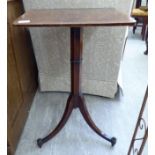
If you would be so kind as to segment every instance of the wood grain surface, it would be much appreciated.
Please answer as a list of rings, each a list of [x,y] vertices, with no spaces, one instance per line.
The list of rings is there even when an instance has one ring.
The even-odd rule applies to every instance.
[[[68,26],[72,27],[91,26],[132,26],[135,22],[135,20],[120,12],[113,8],[106,8],[98,9],[85,8],[81,9],[58,9],[30,10],[25,13],[15,20],[13,24],[17,26],[24,26],[28,27],[37,26]]]
[[[27,29],[23,28],[18,28],[13,26],[12,23],[16,18],[24,12],[23,6],[21,1],[17,0],[13,0],[15,1],[9,1],[7,7],[7,38],[8,42],[7,47],[7,100],[8,98],[7,105],[7,128],[8,154],[13,155],[15,151],[21,134],[26,120],[28,115],[29,110],[34,96],[37,88],[37,69],[30,37],[29,32]]]

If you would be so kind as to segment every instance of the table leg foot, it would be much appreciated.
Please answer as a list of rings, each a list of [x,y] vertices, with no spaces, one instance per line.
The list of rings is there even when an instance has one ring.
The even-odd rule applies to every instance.
[[[112,147],[116,144],[117,140],[115,137],[112,137],[111,140],[111,145]]]
[[[80,100],[79,109],[80,107],[80,112],[82,113],[83,117],[92,130],[94,131],[100,136],[111,143],[111,144],[113,147],[116,143],[116,138],[114,137],[110,137],[103,133],[95,124],[91,118],[91,117],[87,109],[85,102],[84,97],[81,97]]]
[[[49,135],[44,138],[40,139],[37,140],[37,144],[39,148],[40,147],[41,148],[43,144],[50,140],[51,139],[63,128],[67,121],[74,107],[73,104],[73,100],[72,102],[73,97],[71,95],[68,99],[67,103],[66,108],[62,117],[60,121],[56,127]]]
[[[38,139],[37,142],[38,147],[41,148],[43,144],[43,143],[42,139]]]

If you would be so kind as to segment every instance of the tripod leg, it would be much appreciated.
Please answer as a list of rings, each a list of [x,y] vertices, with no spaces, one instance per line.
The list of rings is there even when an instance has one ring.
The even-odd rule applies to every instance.
[[[37,140],[37,144],[39,148],[40,147],[41,148],[44,143],[51,139],[63,128],[67,121],[73,109],[73,106],[72,97],[71,95],[68,99],[66,107],[63,115],[60,121],[56,127],[49,135],[44,138],[40,139]]]
[[[91,129],[92,127],[92,131],[93,130],[100,136],[111,143],[111,144],[113,147],[116,143],[116,138],[114,137],[109,137],[105,134],[101,132],[101,131],[95,124],[91,118],[91,117],[87,109],[84,98],[82,96],[79,104],[79,106],[80,110],[85,120],[90,127]]]

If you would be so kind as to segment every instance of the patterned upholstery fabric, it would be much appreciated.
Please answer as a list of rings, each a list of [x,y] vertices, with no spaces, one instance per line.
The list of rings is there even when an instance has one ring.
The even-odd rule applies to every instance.
[[[83,45],[83,60],[82,83],[82,89],[84,93],[98,95],[113,98],[117,90],[117,82],[121,59],[123,47],[125,39],[126,27],[88,27],[84,28],[84,32],[83,36],[84,40]],[[35,52],[39,73],[39,79],[40,87],[41,91],[70,91],[70,33],[69,28],[60,27],[58,28],[51,28],[30,28],[30,31]],[[132,0],[72,0],[23,0],[25,8],[25,10],[33,9],[68,8],[93,8],[114,7],[119,10],[123,11],[125,14],[130,15],[132,4]]]

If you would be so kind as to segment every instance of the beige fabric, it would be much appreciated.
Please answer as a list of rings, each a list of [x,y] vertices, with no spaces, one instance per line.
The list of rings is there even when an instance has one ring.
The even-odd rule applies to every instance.
[[[124,27],[88,27],[84,28],[83,59],[82,84],[82,89],[84,93],[97,95],[109,97],[113,98],[117,90],[117,81],[120,64],[121,56],[125,38],[126,28]],[[30,30],[36,58],[38,66],[39,74],[40,89],[43,91],[70,91],[70,33],[69,28],[58,28],[31,28]],[[79,0],[38,0],[24,0],[25,11],[26,10],[34,8],[93,8],[114,7],[120,10],[129,15],[132,4],[132,0]]]

